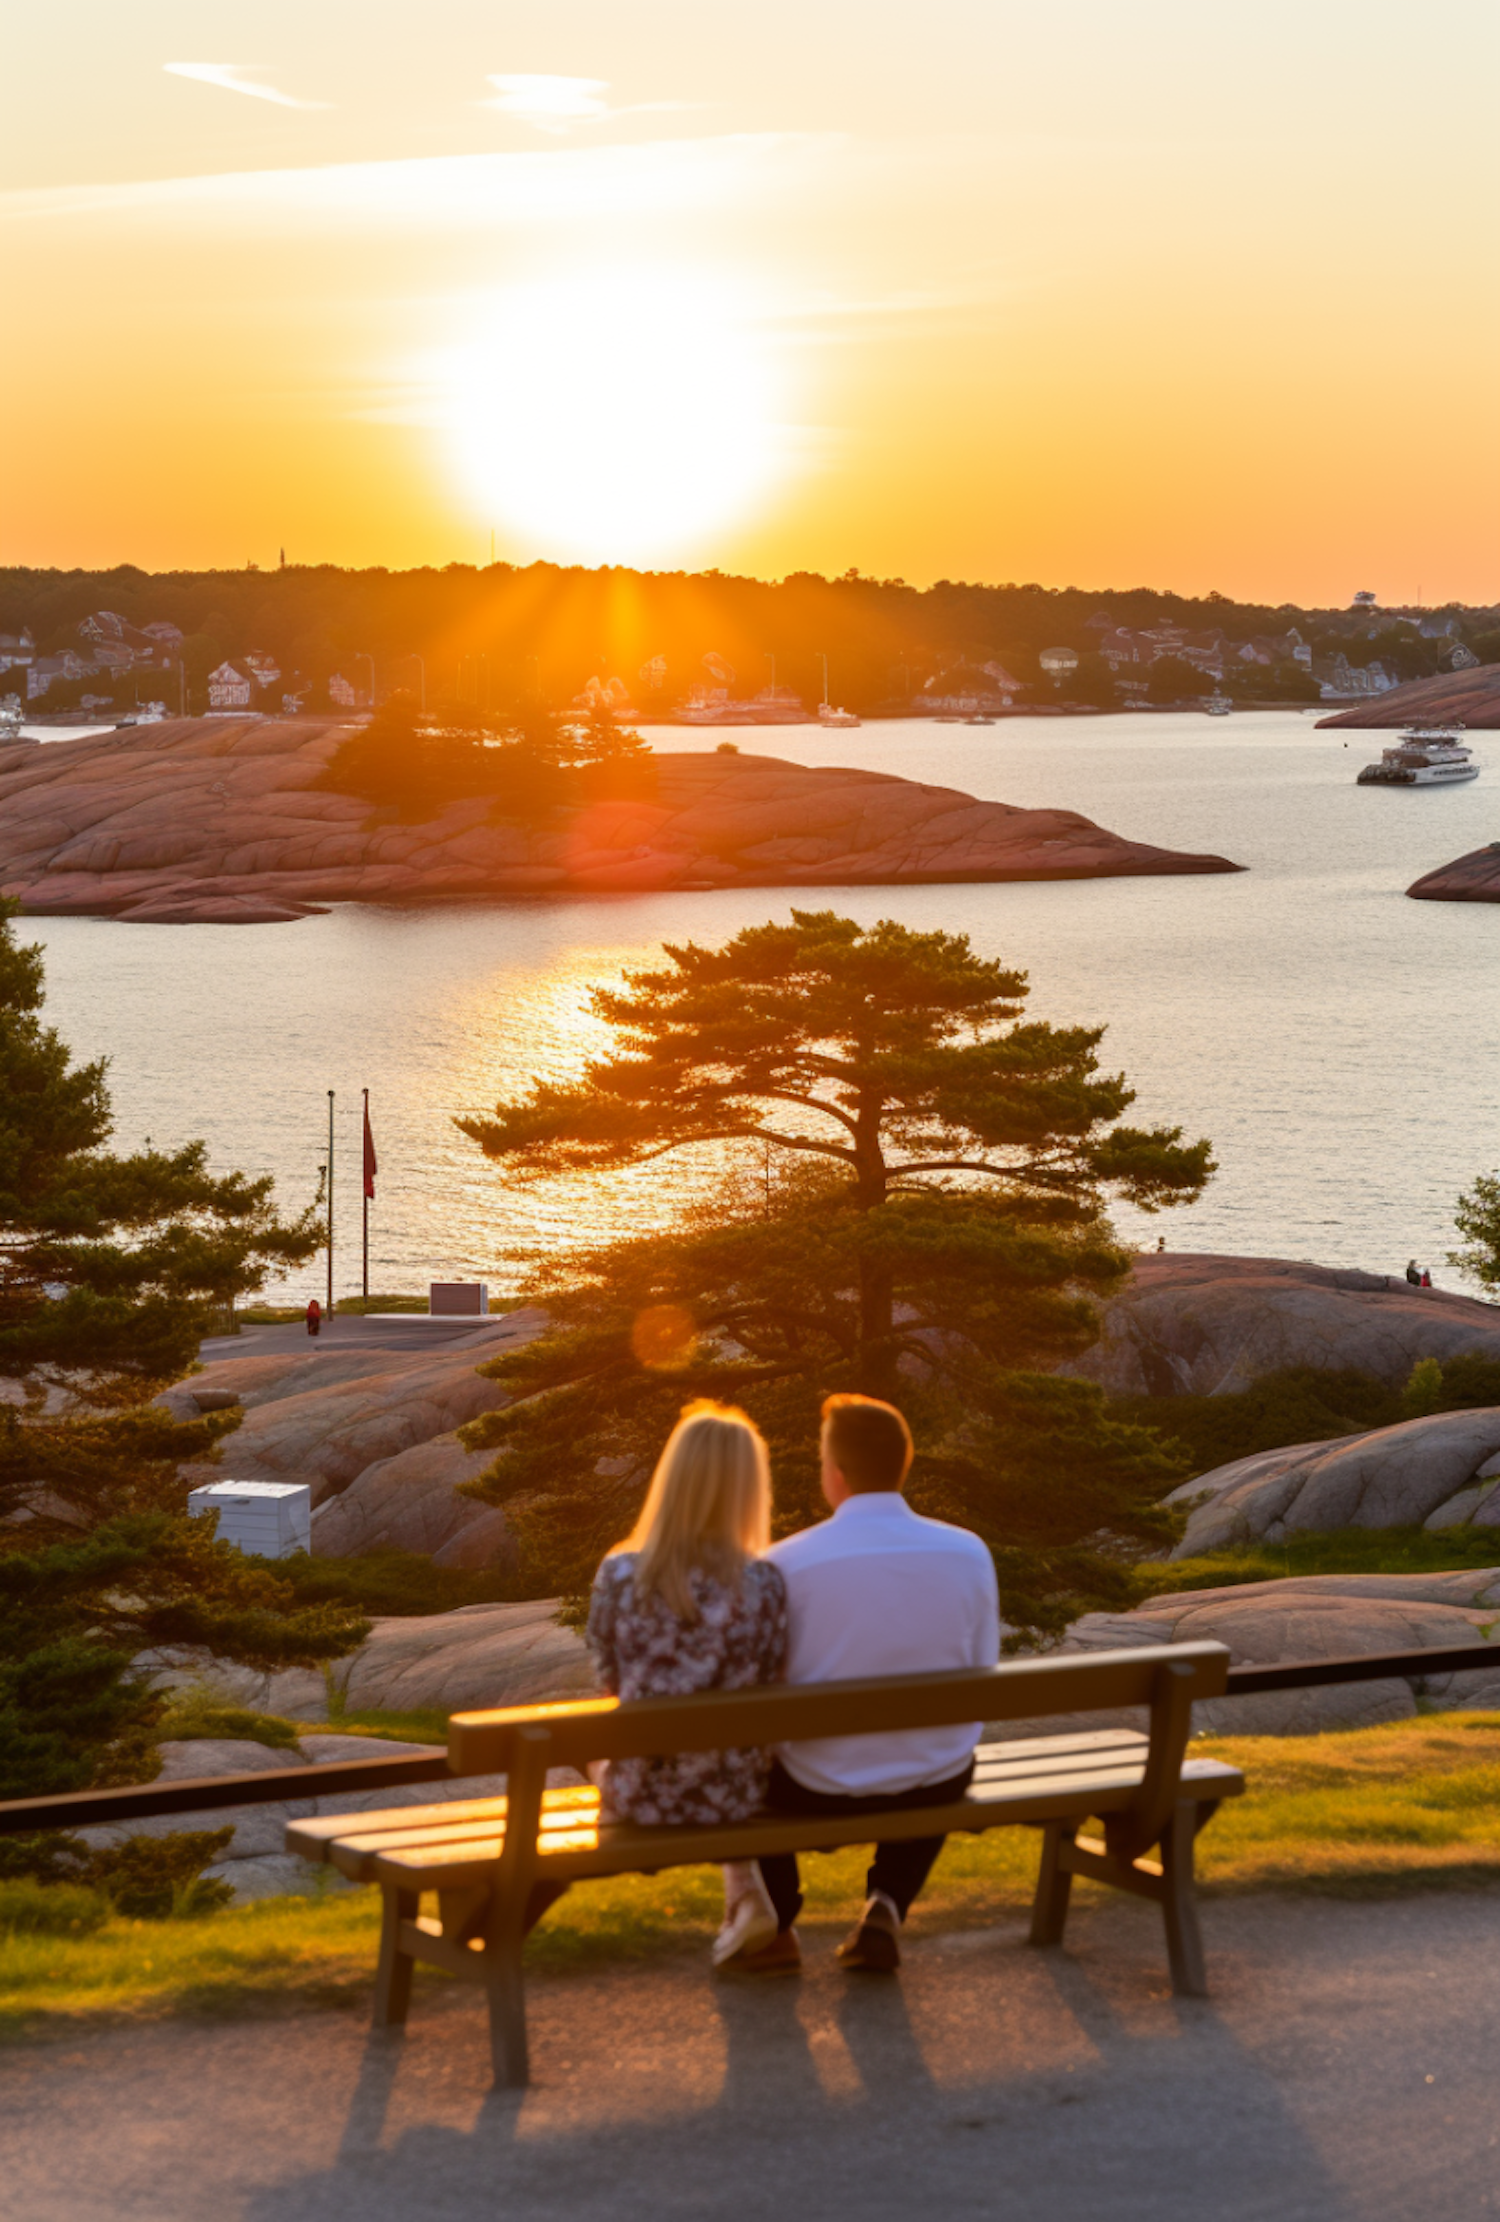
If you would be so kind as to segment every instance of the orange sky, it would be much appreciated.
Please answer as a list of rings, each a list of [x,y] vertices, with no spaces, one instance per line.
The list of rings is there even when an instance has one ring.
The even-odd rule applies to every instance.
[[[1254,9],[1172,0],[755,0],[427,2],[51,0],[10,25],[0,222],[6,280],[0,563],[169,567],[295,560],[410,565],[535,555],[701,567],[1173,587],[1306,602],[1500,597],[1492,105],[1500,28],[1480,0],[1268,0]]]

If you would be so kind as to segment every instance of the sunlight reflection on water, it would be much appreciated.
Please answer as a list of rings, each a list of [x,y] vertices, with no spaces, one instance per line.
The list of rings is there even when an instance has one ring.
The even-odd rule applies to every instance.
[[[1029,885],[695,893],[409,910],[348,906],[291,927],[133,927],[89,919],[30,919],[22,930],[47,947],[49,1015],[79,1056],[109,1055],[121,1143],[207,1138],[215,1165],[273,1172],[288,1207],[309,1199],[326,1151],[326,1088],[335,1087],[340,1291],[359,1286],[359,1090],[368,1084],[382,1173],[371,1223],[371,1287],[418,1290],[429,1278],[474,1275],[513,1288],[520,1248],[661,1223],[695,1184],[687,1166],[512,1193],[450,1119],[542,1077],[566,1078],[605,1037],[585,1009],[588,986],[653,957],[662,939],[715,941],[797,905],[971,933],[978,949],[1030,969],[1036,1016],[1110,1025],[1104,1056],[1138,1084],[1137,1116],[1211,1135],[1223,1170],[1200,1204],[1155,1222],[1121,1219],[1130,1238],[1194,1249],[1297,1256],[1397,1271],[1413,1251],[1436,1267],[1451,1240],[1451,1203],[1474,1172],[1500,1161],[1500,912],[1491,906],[1408,903],[1411,879],[1500,832],[1485,776],[1465,789],[1420,794],[1355,788],[1352,776],[1379,737],[1316,732],[1312,717],[1265,712],[1218,721],[1191,715],[1016,721],[983,730],[898,721],[841,734],[805,727],[739,735],[739,746],[810,763],[862,764],[1017,803],[1073,807],[1125,836],[1223,854],[1251,867],[1242,875]],[[654,737],[663,748],[704,747],[704,735],[676,729]]]

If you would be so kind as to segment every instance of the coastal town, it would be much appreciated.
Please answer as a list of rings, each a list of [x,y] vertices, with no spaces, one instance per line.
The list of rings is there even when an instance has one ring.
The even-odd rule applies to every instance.
[[[0,642],[0,721],[148,722],[176,715],[286,716],[366,713],[395,692],[482,712],[540,688],[556,705],[586,712],[602,703],[614,718],[695,724],[853,722],[855,717],[974,717],[1272,705],[1359,704],[1415,679],[1451,675],[1500,660],[1500,606],[1382,607],[1373,591],[1358,591],[1345,609],[1297,613],[1280,631],[1254,625],[1256,614],[1210,596],[1220,622],[1196,625],[1160,616],[1135,624],[1102,605],[1035,641],[1005,640],[996,654],[972,642],[913,641],[893,631],[889,664],[868,651],[844,659],[837,702],[829,699],[828,654],[781,655],[797,681],[777,684],[774,648],[752,650],[764,665],[751,684],[711,642],[669,655],[653,650],[632,669],[561,670],[543,687],[539,659],[469,646],[476,625],[460,629],[455,651],[427,632],[351,651],[294,639],[307,632],[293,592],[267,624],[294,637],[287,645],[260,645],[222,612],[193,628],[160,614],[135,617],[107,607],[47,622],[27,618],[21,595],[1,576]],[[911,589],[856,576],[820,584],[908,623]]]

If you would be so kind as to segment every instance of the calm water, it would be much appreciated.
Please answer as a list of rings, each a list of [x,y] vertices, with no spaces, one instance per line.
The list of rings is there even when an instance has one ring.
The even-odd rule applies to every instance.
[[[1399,1270],[1412,1252],[1439,1269],[1458,1189],[1500,1160],[1500,908],[1407,902],[1402,891],[1420,873],[1500,834],[1500,749],[1477,736],[1484,776],[1466,788],[1430,793],[1356,789],[1353,772],[1379,748],[1377,735],[1317,733],[1312,716],[1271,712],[1219,720],[1187,715],[1016,721],[989,728],[889,722],[841,735],[793,727],[739,741],[800,762],[865,764],[1018,804],[1071,806],[1127,837],[1228,855],[1250,868],[1240,876],[926,889],[797,891],[796,904],[969,933],[978,949],[1029,969],[1037,1016],[1110,1025],[1104,1053],[1140,1090],[1135,1116],[1211,1135],[1222,1169],[1200,1204],[1150,1223],[1125,1216],[1130,1237],[1171,1245]],[[419,1288],[430,1276],[473,1275],[513,1286],[519,1246],[660,1220],[685,1174],[623,1177],[596,1186],[511,1193],[450,1120],[542,1075],[569,1074],[600,1036],[582,1011],[588,986],[650,956],[662,938],[720,942],[746,923],[788,915],[791,896],[753,891],[609,898],[416,912],[349,906],[291,927],[134,927],[83,918],[26,921],[48,952],[49,1014],[80,1057],[110,1056],[120,1141],[206,1139],[217,1166],[272,1171],[288,1207],[310,1197],[326,1150],[326,1090],[335,1088],[341,1290],[359,1286],[359,1089],[369,1086],[382,1174],[371,1223],[372,1287]],[[704,746],[701,734],[655,735],[661,747]]]

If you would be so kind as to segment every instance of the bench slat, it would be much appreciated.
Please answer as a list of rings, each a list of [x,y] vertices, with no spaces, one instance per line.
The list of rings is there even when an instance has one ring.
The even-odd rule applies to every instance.
[[[764,1853],[871,1842],[877,1833],[885,1840],[986,1830],[995,1826],[1086,1819],[1128,1809],[1140,1779],[1140,1767],[1125,1769],[1098,1768],[998,1787],[940,1808],[909,1808],[872,1816],[769,1815],[711,1827],[682,1824],[652,1830],[627,1823],[555,1831],[556,1850],[539,1845],[537,1873],[549,1879],[568,1880],[626,1872],[645,1872],[759,1856]],[[376,1850],[359,1857],[362,1875],[409,1890],[459,1887],[492,1879],[503,1838],[495,1834],[407,1849]],[[1224,1764],[1204,1760],[1184,1769],[1181,1791],[1187,1799],[1213,1803],[1244,1790],[1243,1776]]]
[[[377,1861],[389,1855],[448,1874],[457,1862],[464,1870],[497,1857],[503,1840],[507,1800],[503,1797],[306,1820],[289,1823],[286,1839],[289,1850],[332,1863],[352,1881],[374,1880]],[[966,1807],[988,1811],[1059,1790],[1077,1796],[1080,1771],[1099,1795],[1109,1794],[1112,1810],[1141,1782],[1147,1740],[1131,1731],[1091,1731],[1086,1734],[980,1747]],[[551,1867],[555,1858],[591,1850],[603,1855],[615,1848],[627,1862],[643,1832],[628,1823],[597,1824],[599,1792],[586,1783],[545,1793],[538,1851]],[[1189,1796],[1234,1795],[1243,1785],[1237,1771],[1213,1760],[1188,1760],[1183,1767],[1183,1786]],[[869,1840],[876,1816],[863,1818],[864,1838],[857,1833],[849,1841]],[[894,1816],[881,1816],[881,1831],[892,1835]],[[670,1843],[681,1841],[680,1826],[671,1832]],[[927,1833],[931,1822],[907,1833]],[[738,1831],[762,1822],[730,1825]],[[697,1826],[694,1839],[712,1832]]]

